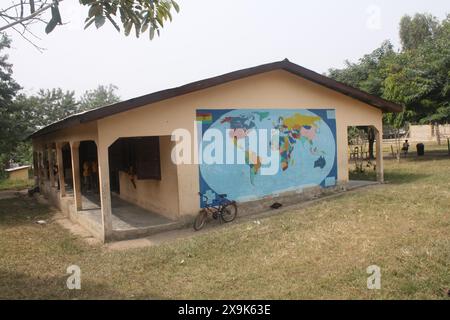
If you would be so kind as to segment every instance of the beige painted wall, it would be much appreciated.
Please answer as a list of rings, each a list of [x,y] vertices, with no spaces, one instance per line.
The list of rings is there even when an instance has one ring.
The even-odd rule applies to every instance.
[[[382,133],[382,114],[381,110],[327,88],[298,77],[286,71],[278,70],[231,82],[135,109],[98,120],[95,124],[84,124],[74,128],[64,130],[39,140],[41,144],[48,139],[57,139],[61,141],[67,141],[84,138],[87,136],[96,138],[98,149],[100,156],[99,161],[100,171],[108,166],[106,160],[108,147],[119,137],[171,135],[174,129],[185,128],[194,136],[195,109],[221,109],[240,108],[253,109],[266,108],[299,109],[303,108],[312,109],[322,109],[327,108],[336,110],[338,166],[338,181],[348,181],[347,138],[347,126],[361,125],[373,125]],[[195,214],[199,208],[199,201],[197,193],[199,189],[199,177],[198,166],[184,164],[177,167],[177,184],[173,176],[164,184],[164,188],[178,190],[177,205],[179,214]],[[150,192],[163,195],[163,186],[156,193],[157,186],[148,184],[139,195],[138,202],[143,203]],[[175,208],[174,199],[158,198],[158,207]]]
[[[438,130],[436,130],[436,126],[428,125],[410,125],[409,130],[409,140],[412,141],[422,142],[433,141],[438,141],[437,133],[438,131],[441,141],[449,137],[450,137],[450,124],[444,124],[439,126]]]
[[[34,150],[42,150],[47,143],[58,142],[88,141],[86,140],[96,141],[98,136],[97,127],[97,122],[96,121],[92,122],[80,124],[76,126],[61,130],[48,134],[44,136],[33,139],[33,144]]]
[[[194,136],[194,122],[196,109],[214,109],[245,108],[249,109],[270,108],[301,108],[318,109],[327,108],[336,109],[338,156],[338,181],[348,181],[347,154],[347,126],[356,125],[373,125],[382,132],[382,114],[381,110],[339,93],[298,77],[288,72],[280,70],[262,74],[231,82],[207,89],[138,108],[102,119],[98,121],[99,145],[110,145],[120,136],[170,135],[176,128],[185,128]],[[199,174],[197,165],[178,165],[179,210],[181,214],[195,214],[199,208],[199,202],[197,193],[199,189]]]
[[[171,160],[171,151],[175,143],[171,141],[170,136],[161,136],[160,139],[161,178],[161,180],[139,180],[135,177],[136,188],[135,189],[127,173],[120,171],[120,197],[125,200],[136,204],[148,210],[162,214],[167,217],[175,220],[179,217],[178,196],[177,166]]]

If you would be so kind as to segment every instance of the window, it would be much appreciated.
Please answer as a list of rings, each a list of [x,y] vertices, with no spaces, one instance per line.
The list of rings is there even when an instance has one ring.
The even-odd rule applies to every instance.
[[[138,138],[122,138],[114,143],[110,150],[110,168],[113,172],[117,170],[129,172],[132,167],[137,177],[138,180],[145,180],[150,179],[161,180],[160,158],[159,145],[159,137],[140,137]]]
[[[134,141],[135,150],[135,154],[136,172],[138,180],[143,179],[152,179],[161,180],[160,160],[159,143],[159,137],[147,137],[145,138],[139,138]]]

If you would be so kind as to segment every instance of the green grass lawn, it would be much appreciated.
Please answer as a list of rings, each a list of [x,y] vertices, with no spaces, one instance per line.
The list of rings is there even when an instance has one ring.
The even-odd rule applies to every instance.
[[[23,298],[79,299],[84,298],[215,298],[220,299],[263,298],[384,299],[449,299],[446,292],[450,286],[450,157],[437,151],[423,158],[410,157],[399,164],[392,160],[385,162],[385,176],[388,184],[353,191],[331,199],[320,201],[308,207],[263,219],[259,225],[252,221],[232,224],[188,239],[178,240],[164,245],[123,251],[111,251],[100,245],[90,245],[61,228],[55,221],[41,226],[34,222],[39,219],[51,220],[52,214],[47,207],[27,198],[0,201],[0,299]],[[82,290],[67,290],[66,285],[66,268],[73,263],[81,267]],[[381,268],[381,290],[368,290],[366,267],[375,264]]]
[[[34,180],[31,179],[27,180],[16,180],[0,179],[0,191],[7,190],[20,190],[32,187],[34,184]]]

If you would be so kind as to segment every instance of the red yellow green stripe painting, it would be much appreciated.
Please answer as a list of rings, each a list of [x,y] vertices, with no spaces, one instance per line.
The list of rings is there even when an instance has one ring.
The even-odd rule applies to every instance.
[[[212,123],[213,118],[212,113],[204,112],[197,112],[196,119],[198,121],[202,121],[200,122],[208,124]]]

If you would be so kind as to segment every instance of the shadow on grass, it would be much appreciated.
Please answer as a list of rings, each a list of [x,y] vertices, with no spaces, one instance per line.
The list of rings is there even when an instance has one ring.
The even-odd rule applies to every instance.
[[[349,178],[350,180],[363,181],[377,181],[377,179],[376,172],[375,172],[372,170],[367,170],[363,172],[361,172],[349,171]]]
[[[0,226],[9,226],[9,227],[27,224],[34,222],[38,220],[45,220],[51,217],[52,213],[48,206],[39,203],[33,198],[26,196],[19,196],[14,198],[0,200]]]
[[[429,177],[430,175],[419,173],[414,172],[398,171],[385,171],[385,176],[384,174],[385,181],[391,183],[396,184],[411,183]],[[365,172],[361,173],[349,172],[349,176],[350,180],[355,181],[377,181],[376,173],[371,171],[372,172]]]
[[[432,150],[430,151],[425,151],[425,153],[423,156],[419,156],[414,152],[415,153],[410,153],[406,156],[405,157],[402,153],[401,160],[399,161],[413,162],[417,161],[418,162],[424,161],[443,160],[449,160],[450,158],[448,151],[438,150]],[[384,160],[388,160],[393,161],[396,159],[391,154],[388,154],[384,155]]]
[[[397,171],[388,171],[390,172],[385,172],[385,181],[392,184],[402,184],[416,182],[420,180],[424,179],[430,176],[431,175],[426,174],[413,172]]]
[[[65,270],[61,270],[61,276],[49,276],[46,274],[39,276],[31,275],[20,272],[13,272],[0,269],[0,299],[124,299],[126,297],[113,290],[104,284],[87,279],[83,280],[83,272],[81,275],[81,290],[75,289],[71,290],[67,288],[67,280],[70,275],[65,273]]]

